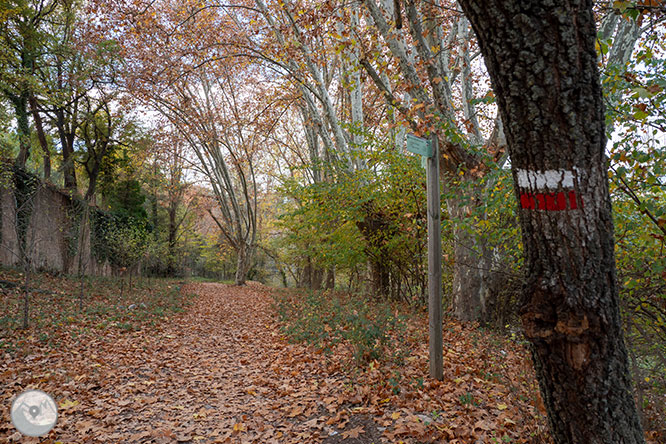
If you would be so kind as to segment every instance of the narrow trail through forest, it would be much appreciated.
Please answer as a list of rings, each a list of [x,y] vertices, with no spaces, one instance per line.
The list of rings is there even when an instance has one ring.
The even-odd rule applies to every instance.
[[[307,360],[302,347],[291,346],[279,339],[279,333],[270,310],[270,295],[259,286],[239,288],[218,284],[194,284],[182,291],[195,291],[199,296],[185,315],[174,319],[173,324],[159,335],[137,342],[130,336],[116,344],[118,356],[124,349],[126,357],[112,373],[120,379],[130,378],[134,384],[125,384],[129,389],[126,395],[116,393],[118,387],[108,386],[112,396],[121,395],[111,401],[113,416],[125,431],[109,436],[113,439],[130,436],[132,440],[180,441],[223,442],[307,442],[314,433],[310,424],[299,424],[317,411],[318,389],[330,397],[331,385],[338,385],[337,381],[327,381],[317,376],[317,366]]]
[[[450,320],[445,321],[445,381],[428,380],[427,318],[415,315],[408,327],[412,339],[401,345],[409,351],[402,364],[373,362],[357,373],[343,349],[327,355],[308,345],[289,343],[280,331],[273,305],[273,289],[257,284],[240,287],[209,283],[184,285],[180,292],[196,295],[185,312],[163,319],[157,327],[131,331],[119,328],[91,329],[85,334],[60,342],[67,345],[52,349],[34,348],[19,356],[5,355],[5,362],[0,363],[0,398],[6,401],[27,389],[40,389],[52,395],[59,407],[59,421],[45,441],[21,436],[9,422],[8,409],[2,412],[0,438],[7,437],[9,442],[92,443],[305,443],[344,444],[447,442],[461,444],[501,440],[519,443],[548,443],[543,415],[535,410],[536,387],[524,351],[519,345],[493,339],[492,335]]]

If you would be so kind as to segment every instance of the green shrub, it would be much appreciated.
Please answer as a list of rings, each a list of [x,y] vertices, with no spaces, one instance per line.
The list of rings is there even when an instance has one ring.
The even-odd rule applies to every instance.
[[[275,296],[277,310],[282,326],[282,332],[293,342],[306,342],[328,353],[341,344],[350,348],[354,362],[358,365],[375,360],[383,360],[400,357],[400,347],[395,340],[396,334],[404,332],[404,318],[395,314],[387,303],[369,303],[367,299],[357,296],[336,294],[332,292],[307,292],[283,291]]]

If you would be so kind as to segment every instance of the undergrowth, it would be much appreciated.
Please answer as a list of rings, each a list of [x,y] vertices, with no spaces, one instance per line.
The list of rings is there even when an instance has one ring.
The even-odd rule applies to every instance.
[[[399,338],[403,336],[406,328],[405,317],[401,315],[388,304],[369,302],[367,298],[359,296],[325,291],[275,291],[275,305],[280,319],[282,332],[293,342],[305,342],[324,352],[331,352],[338,346],[348,347],[356,365],[363,365],[372,361],[401,360],[406,354],[401,345]]]
[[[23,301],[22,274],[16,270],[4,268],[0,270],[0,280],[20,285],[16,287],[0,288],[0,353],[27,353],[34,347],[56,348],[61,346],[71,339],[82,340],[87,337],[102,335],[109,329],[127,332],[156,327],[166,317],[182,311],[191,303],[190,296],[180,292],[179,282],[173,279],[135,278],[130,288],[128,280],[115,277],[84,277],[84,300],[80,301],[80,281],[78,277],[56,276],[44,273],[36,273],[31,276],[29,308],[29,329],[22,329]]]

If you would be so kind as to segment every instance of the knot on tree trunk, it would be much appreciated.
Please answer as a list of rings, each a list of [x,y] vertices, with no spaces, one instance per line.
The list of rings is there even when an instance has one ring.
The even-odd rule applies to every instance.
[[[561,295],[552,290],[536,289],[532,291],[532,298],[524,304],[520,311],[520,315],[525,329],[525,335],[531,339],[567,339],[571,340],[587,335],[592,330],[597,331],[601,328],[592,328],[591,322],[583,307],[575,307],[568,305],[565,301],[565,295]]]

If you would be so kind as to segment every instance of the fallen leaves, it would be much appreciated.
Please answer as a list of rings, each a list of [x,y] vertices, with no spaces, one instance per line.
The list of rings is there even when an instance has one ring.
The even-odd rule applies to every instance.
[[[423,340],[424,324],[410,323],[410,353],[401,364],[372,361],[367,370],[353,373],[342,364],[351,360],[344,348],[334,349],[332,354],[318,354],[309,346],[287,343],[276,324],[269,288],[256,286],[240,288],[213,284],[192,284],[182,290],[199,294],[195,304],[185,313],[171,317],[168,322],[147,330],[122,332],[110,328],[83,341],[70,338],[67,347],[47,353],[33,348],[30,359],[14,359],[0,363],[2,379],[15,381],[12,387],[0,388],[0,399],[5,402],[28,385],[52,394],[64,414],[49,438],[66,442],[155,442],[282,443],[405,442],[471,442],[505,436],[519,443],[521,437],[540,432],[545,424],[532,405],[518,398],[528,393],[523,385],[512,389],[498,379],[503,371],[522,372],[523,357],[511,348],[502,360],[495,360],[469,338],[473,331],[454,323],[446,327],[445,381],[427,379],[427,342]],[[0,437],[10,437],[14,430],[0,427]]]
[[[290,409],[288,414],[286,416],[290,418],[294,418],[302,414],[303,414],[304,410],[305,410],[303,406],[297,406],[295,407]]]
[[[60,410],[68,410],[79,405],[79,401],[72,401],[67,399],[62,402],[58,406]]]
[[[343,438],[357,438],[362,434],[364,433],[364,428],[360,426],[358,426],[342,433]]]

